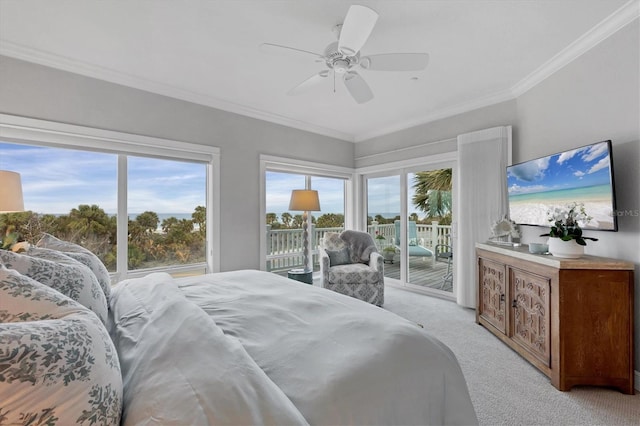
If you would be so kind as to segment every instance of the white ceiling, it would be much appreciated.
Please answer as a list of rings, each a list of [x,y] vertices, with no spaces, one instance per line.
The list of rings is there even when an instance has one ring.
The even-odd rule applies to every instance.
[[[523,92],[638,16],[638,0],[536,0],[362,1],[316,0],[268,1],[264,0],[206,1],[131,0],[127,1],[73,0],[0,0],[0,54],[6,55],[310,131],[352,141],[359,141],[511,98]],[[361,71],[376,97],[366,104],[356,104],[338,79],[334,93],[332,78],[298,96],[287,96],[286,91],[325,67],[321,64],[300,56],[267,54],[258,45],[268,42],[321,53],[336,37],[331,28],[342,22],[351,3],[366,5],[380,13],[378,21],[361,54],[400,52],[428,52],[431,58],[427,69],[419,72]]]

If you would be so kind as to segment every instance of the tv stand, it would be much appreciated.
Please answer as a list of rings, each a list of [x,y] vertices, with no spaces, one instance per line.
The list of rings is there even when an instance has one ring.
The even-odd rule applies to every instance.
[[[553,386],[562,391],[569,391],[574,385],[614,386],[626,394],[633,394],[633,340],[634,298],[633,263],[586,255],[578,259],[562,259],[547,255],[529,254],[527,246],[514,247],[477,243],[476,248],[478,268],[478,303],[475,320],[549,377]]]

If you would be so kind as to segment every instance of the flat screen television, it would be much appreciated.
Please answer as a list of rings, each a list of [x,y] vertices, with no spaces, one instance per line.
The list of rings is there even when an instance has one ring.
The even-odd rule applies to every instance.
[[[508,166],[507,171],[508,198],[510,219],[520,225],[550,226],[547,213],[552,208],[563,207],[572,202],[583,203],[588,216],[593,218],[587,223],[579,223],[583,229],[614,231],[618,230],[617,219],[611,141],[608,140],[551,155]]]

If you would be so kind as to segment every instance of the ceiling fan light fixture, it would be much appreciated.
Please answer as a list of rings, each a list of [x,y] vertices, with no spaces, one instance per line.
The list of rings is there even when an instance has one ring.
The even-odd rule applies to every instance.
[[[334,60],[333,67],[334,71],[338,74],[344,74],[349,68],[349,61],[344,59],[339,59],[335,61]]]

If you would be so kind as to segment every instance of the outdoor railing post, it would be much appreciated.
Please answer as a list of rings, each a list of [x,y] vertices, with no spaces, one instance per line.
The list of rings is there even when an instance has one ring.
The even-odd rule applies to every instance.
[[[266,239],[267,241],[266,246],[268,251],[268,255],[273,253],[272,245],[271,226],[272,225],[268,224],[266,226]],[[271,261],[267,259],[266,265],[267,271],[271,271]]]
[[[433,263],[434,267],[436,262],[437,254],[435,251],[436,250],[436,246],[440,243],[439,238],[439,221],[432,221],[431,223],[432,227],[431,228],[431,232],[432,246],[434,250]]]

